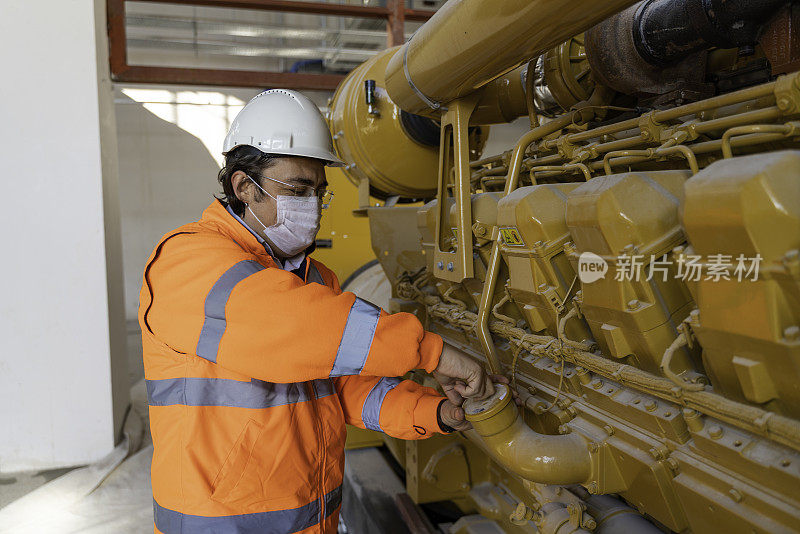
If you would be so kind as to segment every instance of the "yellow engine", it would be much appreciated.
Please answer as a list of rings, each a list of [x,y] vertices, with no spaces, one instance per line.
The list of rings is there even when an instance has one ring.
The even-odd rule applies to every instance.
[[[451,527],[454,533],[503,532],[795,532],[800,530],[800,76],[800,7],[788,1],[654,0],[583,3],[565,0],[451,0],[403,46],[385,51],[351,73],[331,102],[331,129],[347,175],[362,193],[386,200],[383,206],[363,204],[358,214],[369,218],[373,248],[392,287],[391,312],[415,312],[429,329],[509,379],[524,403],[518,410],[504,386],[488,401],[465,406],[475,430],[427,441],[386,443],[405,469],[407,490],[417,503],[452,500],[464,515]],[[502,153],[483,155],[490,125],[527,116],[531,129]]]

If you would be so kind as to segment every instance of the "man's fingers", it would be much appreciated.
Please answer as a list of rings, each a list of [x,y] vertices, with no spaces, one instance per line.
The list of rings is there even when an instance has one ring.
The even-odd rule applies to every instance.
[[[485,398],[485,392],[486,382],[481,377],[477,377],[471,380],[470,380],[468,384],[459,391],[463,397],[481,399]]]
[[[450,402],[457,406],[461,406],[464,401],[464,397],[455,390],[455,388],[448,388],[444,390],[446,395]]]
[[[449,403],[444,403],[442,406],[441,416],[444,423],[454,429],[460,431],[471,429],[472,425],[467,421],[466,421],[464,412],[462,408],[453,405]]]
[[[490,397],[490,396],[494,395],[495,391],[494,385],[491,378],[488,376],[486,376],[484,382],[484,398]]]

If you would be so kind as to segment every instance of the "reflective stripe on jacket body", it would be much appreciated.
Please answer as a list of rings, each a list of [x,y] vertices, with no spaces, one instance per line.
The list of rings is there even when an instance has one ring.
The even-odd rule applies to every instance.
[[[441,398],[434,390],[394,378],[416,368],[435,369],[443,344],[438,336],[425,332],[418,320],[411,314],[389,315],[367,302],[340,290],[335,275],[321,264],[308,258],[305,263],[305,279],[281,269],[254,237],[215,200],[197,223],[188,224],[163,237],[146,265],[140,300],[139,319],[143,334],[144,361],[154,453],[152,468],[155,532],[166,534],[203,532],[226,533],[336,532],[344,462],[345,422],[405,439],[425,438],[440,431],[435,417]]]

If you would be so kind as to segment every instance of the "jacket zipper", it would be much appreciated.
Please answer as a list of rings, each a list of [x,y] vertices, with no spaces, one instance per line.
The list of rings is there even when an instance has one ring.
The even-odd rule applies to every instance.
[[[323,480],[324,476],[324,435],[321,421],[318,410],[317,401],[317,392],[313,381],[308,381],[308,385],[311,391],[312,395],[310,400],[313,404],[313,408],[317,424],[319,440],[319,475],[318,479],[320,496],[319,495],[320,507],[320,531],[322,528],[322,524],[325,518],[325,497]]]
[[[308,384],[312,393],[312,397],[310,400],[313,404],[313,409],[316,416],[319,440],[319,490],[320,494],[319,498],[320,504],[320,531],[322,531],[322,525],[324,521],[326,511],[324,485],[324,466],[325,462],[324,447],[325,441],[321,418],[320,419],[317,402],[317,392],[313,381],[309,381]],[[310,267],[310,259],[306,256],[305,263],[304,283],[308,284],[308,274]]]

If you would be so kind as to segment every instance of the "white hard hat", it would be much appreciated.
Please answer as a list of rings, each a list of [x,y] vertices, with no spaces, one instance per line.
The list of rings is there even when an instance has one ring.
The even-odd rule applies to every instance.
[[[281,89],[272,89],[261,93],[248,102],[235,118],[224,141],[223,154],[238,146],[249,145],[269,154],[276,154],[308,157],[323,160],[328,166],[342,166],[346,165],[334,153],[330,132],[326,122],[316,105],[306,96],[296,91]]]

